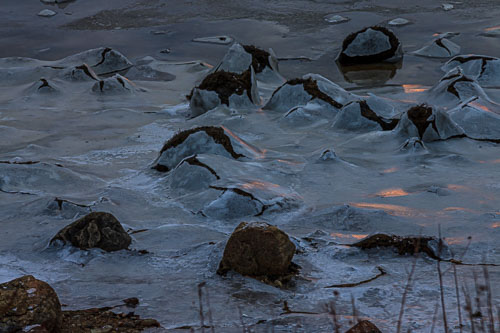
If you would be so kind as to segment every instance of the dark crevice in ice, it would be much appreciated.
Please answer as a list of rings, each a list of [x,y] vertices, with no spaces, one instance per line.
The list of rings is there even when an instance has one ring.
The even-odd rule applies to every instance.
[[[384,131],[389,131],[394,129],[397,125],[399,121],[398,119],[391,119],[389,123],[383,118],[377,115],[368,105],[366,101],[359,101],[360,108],[361,114],[364,117],[370,120],[378,123]]]
[[[188,164],[202,167],[206,169],[212,174],[216,177],[217,180],[221,179],[220,178],[217,174],[214,169],[213,169],[209,166],[201,162],[197,159],[196,155],[184,159],[186,160],[183,161],[188,163]]]
[[[43,78],[39,80],[43,83],[38,87],[38,90],[44,87],[50,87],[50,85],[46,79]]]
[[[342,104],[336,101],[328,95],[321,91],[317,85],[317,81],[311,78],[305,79],[297,78],[288,81],[282,86],[273,93],[273,97],[284,85],[302,85],[304,90],[313,97],[311,99],[317,98],[322,100],[328,103],[338,109],[342,108],[343,106]]]
[[[449,54],[453,53],[442,43],[442,39],[444,38],[439,38],[435,40],[436,44],[441,47],[444,48]]]
[[[90,78],[94,80],[98,80],[93,73],[91,73],[89,68],[88,65],[84,64],[76,67],[74,68],[76,69],[83,70],[86,75],[90,77]]]
[[[431,107],[424,104],[416,106],[410,108],[407,112],[408,118],[410,119],[417,129],[419,134],[419,137],[422,138],[429,124],[432,124],[433,129],[439,134],[438,130],[435,123],[435,120],[430,121],[426,120],[431,116],[433,112],[432,107]]]
[[[256,201],[262,204],[262,208],[260,212],[255,215],[256,216],[261,216],[269,206],[270,205],[266,205],[263,203],[257,198],[252,194],[242,190],[238,188],[229,188],[214,186],[210,186],[210,188],[217,190],[224,191],[222,192],[231,191],[239,195],[244,196],[249,198],[253,201]]]
[[[460,98],[460,96],[458,92],[455,87],[455,84],[459,82],[473,82],[475,81],[465,76],[461,75],[462,76],[458,79],[454,81],[447,87],[447,91],[451,93],[457,97],[458,98]]]
[[[113,50],[110,48],[105,48],[101,54],[101,58],[100,62],[99,62],[93,66],[91,67],[96,67],[104,63],[106,59],[106,54],[110,52],[111,51]]]
[[[373,277],[359,282],[340,284],[336,284],[324,287],[325,288],[347,288],[354,287],[371,282],[382,276],[387,274],[387,272],[382,268],[378,266],[377,265],[377,269],[379,270],[379,273]]]

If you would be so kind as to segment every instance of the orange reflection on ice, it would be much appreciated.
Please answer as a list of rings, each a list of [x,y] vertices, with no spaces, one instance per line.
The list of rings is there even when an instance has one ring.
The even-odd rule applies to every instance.
[[[336,238],[353,238],[358,240],[366,238],[369,235],[367,234],[349,234],[335,233],[331,233],[330,236]]]
[[[253,181],[251,182],[242,184],[241,187],[248,190],[255,189],[259,189],[264,190],[272,188],[277,188],[280,186],[279,185],[268,182],[262,181]]]
[[[410,93],[415,93],[424,92],[428,90],[429,89],[421,85],[415,84],[405,84],[401,86],[403,87],[405,93],[409,94]]]
[[[486,106],[478,103],[476,102],[469,102],[468,104],[472,106],[487,112],[493,113],[497,114],[491,110]]]
[[[462,185],[453,184],[449,184],[447,187],[448,189],[453,190],[465,190],[468,188]]]
[[[366,208],[381,209],[385,211],[389,214],[396,216],[413,216],[420,215],[418,211],[414,209],[398,205],[387,204],[369,203],[351,203],[351,205],[361,208]]]
[[[409,195],[409,193],[404,190],[400,188],[393,188],[391,189],[383,190],[376,193],[376,196],[383,197],[397,197]]]
[[[226,133],[227,132],[231,137],[237,141],[246,148],[252,152],[256,155],[258,159],[261,159],[265,157],[265,153],[268,151],[264,149],[264,150],[261,151],[258,149],[250,145],[244,141],[227,128],[221,125],[221,129],[222,127]]]
[[[462,207],[447,207],[442,210],[449,212],[447,211],[461,211],[465,212],[476,213],[476,211],[468,208]]]
[[[500,30],[500,26],[492,26],[494,27],[485,28],[484,31],[489,31]]]
[[[500,228],[500,222],[496,222],[492,224],[491,227],[492,228]]]
[[[397,171],[400,169],[397,167],[394,167],[390,168],[382,170],[382,173],[392,173]]]

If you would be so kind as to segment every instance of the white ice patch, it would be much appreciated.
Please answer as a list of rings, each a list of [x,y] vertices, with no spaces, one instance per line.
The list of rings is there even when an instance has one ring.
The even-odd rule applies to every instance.
[[[250,53],[246,52],[242,45],[238,43],[231,46],[216,69],[217,71],[221,70],[234,73],[241,74],[247,70],[248,70],[252,63],[252,56]]]

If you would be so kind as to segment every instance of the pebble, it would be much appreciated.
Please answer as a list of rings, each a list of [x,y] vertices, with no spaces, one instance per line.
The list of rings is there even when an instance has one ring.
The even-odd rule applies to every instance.
[[[45,9],[41,11],[36,15],[43,17],[51,17],[57,14],[56,12],[48,9]]]
[[[410,23],[412,23],[408,20],[403,18],[397,18],[388,22],[389,25],[394,26],[399,26],[406,25]]]
[[[444,4],[442,4],[442,9],[446,11],[448,11],[454,8],[454,5],[446,3]]]

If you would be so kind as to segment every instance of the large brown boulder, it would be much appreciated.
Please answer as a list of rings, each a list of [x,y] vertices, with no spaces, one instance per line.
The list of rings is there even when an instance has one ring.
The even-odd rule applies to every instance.
[[[111,213],[97,212],[93,212],[67,226],[58,232],[51,241],[52,244],[57,241],[61,241],[65,244],[70,244],[81,249],[100,248],[109,252],[127,249],[131,242],[131,237],[125,231],[118,220]]]
[[[223,275],[229,270],[233,270],[243,275],[253,277],[270,284],[279,285],[283,282],[288,281],[296,270],[296,266],[291,261],[295,252],[295,246],[284,232],[276,227],[263,222],[255,222],[251,223],[241,222],[231,235],[226,245],[223,257],[219,265],[217,273]]]
[[[381,332],[374,324],[367,320],[363,320],[354,326],[345,333],[381,333]]]
[[[62,320],[61,306],[57,295],[53,289],[46,283],[36,279],[32,275],[28,275],[2,284],[0,284],[0,332],[5,333],[24,331],[25,329],[40,332],[57,332]]]

